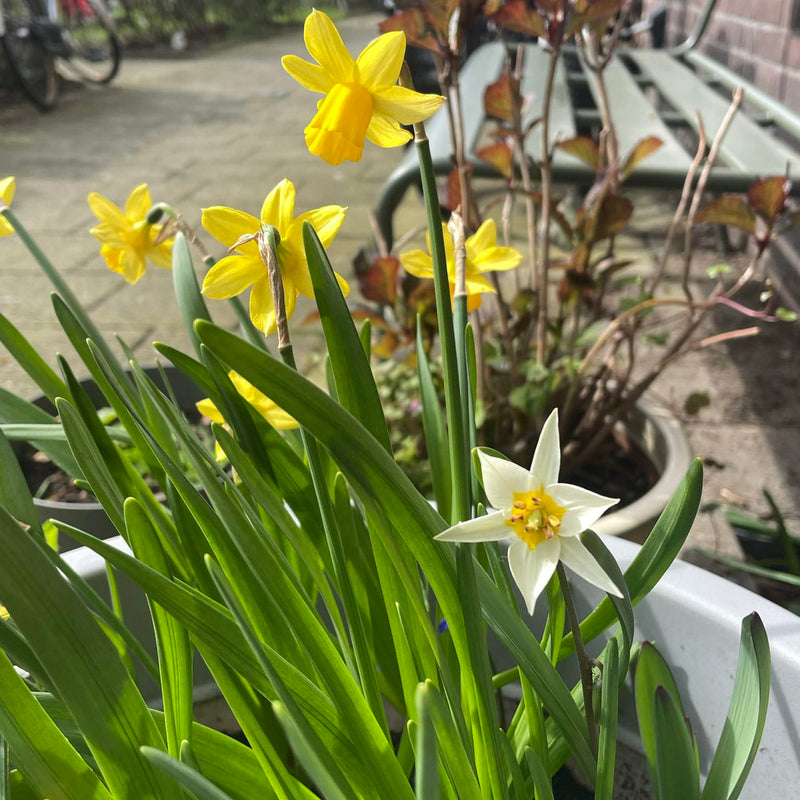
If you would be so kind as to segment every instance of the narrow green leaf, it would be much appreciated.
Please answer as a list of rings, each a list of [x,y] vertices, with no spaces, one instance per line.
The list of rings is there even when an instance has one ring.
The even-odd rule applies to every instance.
[[[169,775],[192,792],[200,800],[232,800],[232,798],[195,770],[164,752],[144,745],[140,749],[143,756],[152,764]]]
[[[439,800],[440,794],[438,745],[435,727],[429,708],[430,700],[430,692],[426,683],[420,683],[417,689],[416,696],[416,766],[415,783],[417,800]]]
[[[538,800],[554,800],[551,781],[546,769],[533,749],[525,748],[524,755],[527,763],[528,769],[532,777]]]
[[[655,746],[655,765],[654,782],[659,800],[696,800],[699,796],[699,775],[692,736],[680,705],[670,691],[659,684],[652,699]]]
[[[664,687],[678,704],[682,716],[686,716],[681,704],[679,690],[667,662],[651,642],[643,642],[637,659],[634,688],[636,703],[636,710],[642,742],[655,786],[657,767],[654,710],[654,697],[658,686]]]
[[[44,395],[54,404],[56,396],[68,396],[68,391],[65,384],[45,361],[28,341],[13,325],[6,317],[0,314],[0,342],[4,345],[11,355],[39,387]]]
[[[731,702],[717,749],[713,759],[702,795],[703,800],[735,800],[741,793],[758,750],[766,719],[769,701],[771,675],[770,671],[771,659],[767,635],[760,617],[754,612],[742,620],[739,658]]]
[[[316,302],[319,310],[331,365],[334,372],[338,401],[353,414],[387,451],[391,453],[391,446],[380,400],[368,359],[330,263],[316,232],[310,223],[304,221],[302,235]]]
[[[198,284],[188,244],[183,233],[178,232],[175,237],[172,248],[172,271],[175,295],[184,325],[190,336],[196,349],[199,354],[199,343],[194,332],[193,324],[196,319],[205,319],[210,321],[211,317]]]
[[[430,466],[434,495],[440,513],[444,519],[450,519],[452,504],[452,481],[448,451],[447,433],[443,414],[430,370],[430,365],[424,349],[420,316],[417,320],[417,335],[416,340],[417,366],[422,412],[423,429]]]
[[[163,742],[149,715],[147,707],[114,648],[79,597],[44,554],[32,537],[22,535],[18,523],[0,508],[0,583],[3,587],[3,601],[83,732],[112,794],[122,800],[137,800],[149,794],[154,798],[173,799],[175,788],[171,781],[155,774],[137,751],[143,743],[163,748]]]
[[[652,589],[675,559],[694,521],[700,502],[702,487],[702,461],[696,459],[655,524],[653,529],[640,550],[625,572],[625,578],[632,606],[636,606]],[[585,641],[590,641],[611,625],[616,617],[610,598],[606,597],[581,623],[581,631]],[[574,653],[574,644],[570,633],[563,641],[560,653],[560,661]]]
[[[619,687],[624,678],[626,670],[621,673],[620,666],[619,649],[616,638],[612,638],[605,649],[605,656],[603,660],[601,699],[599,722],[598,759],[597,776],[594,800],[613,800],[614,780],[617,744],[616,740],[618,717],[618,703]]]
[[[13,450],[4,434],[0,430],[0,505],[4,508],[16,519],[30,527],[36,536],[43,536],[41,524],[26,481]]]
[[[111,795],[88,765],[73,748],[31,693],[24,681],[17,673],[5,653],[0,651],[0,733],[12,751],[15,764],[43,797],[64,800],[111,800]],[[5,783],[5,767],[0,782]]]

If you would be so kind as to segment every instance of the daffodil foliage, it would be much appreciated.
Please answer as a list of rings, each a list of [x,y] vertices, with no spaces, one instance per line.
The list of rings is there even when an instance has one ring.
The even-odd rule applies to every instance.
[[[324,95],[317,112],[305,130],[305,138],[309,151],[333,165],[340,165],[344,160],[359,161],[362,155],[365,138],[382,147],[393,147],[405,144],[412,135],[401,127],[423,120],[438,110],[444,100],[441,96],[421,93],[396,85],[405,53],[405,35],[398,31],[380,35],[354,60],[347,50],[336,27],[327,15],[315,10],[306,20],[304,32],[306,47],[316,64],[292,55],[283,56],[283,68],[305,88]]]

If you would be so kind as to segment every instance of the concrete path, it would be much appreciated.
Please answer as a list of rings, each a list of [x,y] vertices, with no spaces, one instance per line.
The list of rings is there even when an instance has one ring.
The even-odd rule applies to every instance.
[[[0,109],[0,176],[15,174],[18,185],[14,208],[106,332],[124,337],[144,363],[151,360],[153,339],[187,346],[173,297],[170,273],[155,267],[134,287],[108,271],[88,230],[94,222],[85,198],[95,190],[122,204],[133,186],[148,181],[154,199],[173,203],[191,224],[199,224],[201,207],[222,204],[257,214],[266,193],[285,176],[297,184],[297,211],[332,203],[349,206],[347,220],[330,252],[336,269],[351,278],[351,259],[371,235],[367,216],[383,181],[401,157],[400,151],[385,151],[368,144],[362,162],[333,168],[307,153],[301,132],[315,111],[315,97],[298,86],[279,66],[283,53],[304,54],[301,31],[297,29],[263,41],[216,48],[186,58],[127,60],[112,86],[98,90],[76,88],[66,93],[54,114],[41,115],[23,101]],[[706,501],[736,497],[757,512],[765,508],[760,488],[768,485],[800,533],[800,368],[797,327],[780,326],[753,340],[695,354],[666,373],[655,394],[678,410],[691,392],[708,392],[712,404],[687,421],[694,452],[716,465],[707,470]],[[18,241],[10,237],[0,240],[0,310],[22,329],[52,364],[57,351],[69,352],[49,304],[49,285]],[[713,549],[736,550],[719,516],[700,517],[692,541]],[[351,52],[357,52],[376,34],[377,14],[350,17],[340,27]],[[0,386],[29,394],[32,385],[6,354],[0,354]],[[666,222],[662,196],[645,203],[652,215],[639,241],[656,242]],[[318,339],[315,330],[294,325],[295,337],[312,348]],[[210,301],[220,323],[233,320],[225,302]],[[417,199],[411,196],[401,212],[422,221]],[[736,327],[740,320],[720,317],[718,330]],[[203,234],[206,245],[218,256],[221,248]],[[299,304],[296,319],[303,319],[311,305]],[[703,257],[711,264],[718,258],[710,252]],[[646,264],[651,256],[639,250]]]

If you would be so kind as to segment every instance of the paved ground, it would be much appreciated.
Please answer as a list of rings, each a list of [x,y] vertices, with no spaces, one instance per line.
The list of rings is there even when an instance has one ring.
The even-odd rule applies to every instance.
[[[263,41],[212,49],[186,58],[127,60],[114,84],[101,90],[77,88],[66,93],[57,111],[43,116],[22,101],[0,108],[0,176],[15,174],[19,183],[14,208],[60,268],[104,331],[122,335],[147,362],[152,340],[186,343],[173,300],[170,273],[151,266],[147,276],[132,288],[107,270],[88,231],[93,222],[85,197],[95,190],[121,204],[135,185],[147,180],[154,199],[170,202],[196,225],[203,206],[223,204],[257,213],[265,194],[284,176],[296,182],[299,210],[336,202],[349,206],[347,220],[330,253],[337,270],[350,276],[350,262],[358,247],[369,239],[368,213],[381,184],[402,154],[368,145],[361,163],[332,168],[307,153],[300,133],[313,113],[315,100],[280,69],[280,55],[304,52],[300,29]],[[707,470],[706,501],[733,495],[758,512],[764,509],[761,486],[771,486],[779,503],[800,529],[800,425],[799,332],[775,325],[756,339],[693,355],[665,375],[656,394],[678,410],[691,392],[708,392],[712,404],[686,422],[694,452],[720,466]],[[49,286],[18,241],[11,237],[0,240],[0,310],[23,330],[51,363],[57,350],[68,351],[49,305]],[[644,198],[637,249],[646,264],[663,230],[668,197]],[[729,552],[734,546],[718,515],[699,519],[692,542]],[[358,52],[374,35],[377,15],[351,17],[341,27],[350,49]],[[29,393],[31,384],[7,356],[0,353],[0,386]],[[403,219],[418,220],[419,208],[413,196],[403,207]],[[224,302],[212,305],[222,323],[233,319]],[[313,348],[316,332],[300,328],[295,335]],[[719,318],[720,329],[736,326],[736,320]],[[712,251],[702,256],[708,264],[718,260]],[[208,236],[205,243],[218,253]]]

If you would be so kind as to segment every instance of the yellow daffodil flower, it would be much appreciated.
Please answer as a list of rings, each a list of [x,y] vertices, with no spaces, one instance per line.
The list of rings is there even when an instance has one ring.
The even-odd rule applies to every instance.
[[[289,180],[284,179],[266,197],[262,206],[260,219],[244,212],[220,206],[203,209],[202,224],[209,233],[229,248],[235,247],[236,252],[221,259],[208,271],[201,290],[206,296],[217,299],[225,299],[239,294],[252,286],[250,298],[250,314],[254,325],[265,334],[276,331],[276,321],[267,268],[261,257],[257,241],[253,240],[239,243],[243,236],[258,234],[263,224],[274,226],[281,235],[277,255],[283,283],[287,318],[292,316],[298,294],[313,298],[313,290],[302,239],[302,223],[307,220],[315,229],[324,248],[329,246],[342,224],[347,209],[336,205],[325,206],[294,217],[295,187]],[[347,283],[337,275],[343,294],[350,293]]]
[[[5,206],[10,207],[15,191],[15,177],[6,177],[0,181],[0,206]],[[0,237],[10,235],[14,233],[14,229],[4,216],[0,214]]]
[[[260,415],[266,419],[268,423],[278,430],[287,430],[299,427],[297,421],[243,377],[234,371],[230,371],[228,375],[240,395],[257,410]],[[208,397],[196,403],[196,407],[201,414],[220,424],[226,424],[223,416],[213,401]],[[217,442],[216,449],[216,458],[221,461],[225,459],[224,453]]]
[[[522,257],[517,249],[496,245],[496,228],[494,220],[488,219],[479,228],[476,233],[466,239],[466,271],[467,309],[472,311],[481,306],[481,293],[495,293],[495,289],[482,274],[487,272],[514,269],[520,262]],[[422,250],[415,250],[400,255],[402,266],[411,274],[421,278],[433,278],[433,264],[431,256]],[[452,238],[445,225],[443,226],[451,299],[455,288],[455,252]],[[428,250],[431,251],[430,239],[428,235]]]
[[[324,13],[315,10],[305,19],[304,38],[309,53],[319,63],[315,64],[293,55],[283,56],[283,68],[306,89],[326,95],[318,104],[318,111],[305,130],[305,138],[309,151],[335,166],[346,160],[357,161],[361,159],[365,138],[382,147],[392,147],[406,144],[412,134],[400,127],[424,120],[438,110],[444,100],[441,96],[421,93],[396,85],[405,53],[405,36],[400,30],[383,34],[371,42],[355,61],[346,49],[334,24]]]
[[[145,272],[147,259],[159,267],[172,268],[172,239],[156,245],[156,238],[162,226],[148,224],[145,217],[152,206],[151,199],[147,184],[141,184],[135,188],[127,199],[124,211],[99,193],[92,193],[87,197],[90,208],[100,223],[89,231],[102,243],[101,253],[110,269],[123,275],[129,284],[135,284]]]

